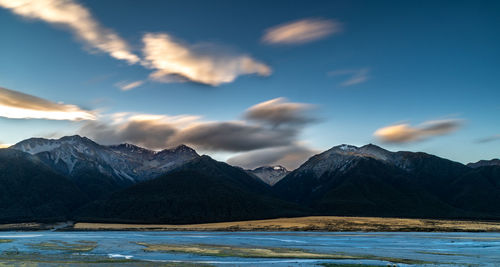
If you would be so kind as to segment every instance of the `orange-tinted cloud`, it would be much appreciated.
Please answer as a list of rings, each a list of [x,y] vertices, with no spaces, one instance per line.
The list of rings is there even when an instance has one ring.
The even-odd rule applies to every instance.
[[[0,117],[15,119],[37,119],[60,120],[68,120],[72,121],[85,120],[96,120],[96,113],[82,109],[77,106],[52,102],[38,97],[0,87]]]
[[[132,53],[125,41],[113,31],[102,26],[99,23],[92,15],[89,10],[80,4],[72,0],[0,0],[0,7],[8,9],[14,13],[23,17],[31,19],[37,19],[52,24],[65,27],[71,31],[78,39],[85,43],[89,47],[107,53],[114,58],[126,61],[131,64],[139,62],[139,57]]]
[[[143,36],[144,47],[143,49],[144,59],[142,64],[148,68],[156,70],[150,75],[150,79],[161,82],[169,82],[190,81],[215,86],[234,81],[239,75],[256,74],[262,76],[268,76],[272,73],[270,67],[246,55],[235,55],[224,52],[220,49],[199,45],[191,46],[175,40],[172,36],[163,33],[159,34],[149,33]]]
[[[427,139],[435,136],[439,136],[449,134],[457,130],[462,124],[462,120],[456,119],[450,119],[446,120],[441,120],[429,121],[425,122],[418,126],[412,126],[408,124],[401,124],[393,125],[381,128],[375,131],[374,135],[382,141],[390,143],[405,143],[419,141]]]

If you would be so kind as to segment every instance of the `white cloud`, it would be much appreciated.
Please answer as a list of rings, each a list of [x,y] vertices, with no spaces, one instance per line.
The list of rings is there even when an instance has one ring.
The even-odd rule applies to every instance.
[[[333,20],[317,19],[304,19],[280,25],[267,29],[265,34],[262,39],[264,43],[275,44],[301,44],[310,42],[324,38],[330,35],[341,31],[341,24]]]
[[[112,57],[120,60],[124,60],[131,64],[139,62],[139,57],[131,52],[126,42],[112,30],[104,28],[93,17],[89,10],[83,6],[72,0],[0,0],[0,7],[6,8],[18,15],[31,19],[37,19],[48,23],[66,27],[80,40],[90,47],[109,54]]]
[[[114,85],[116,86],[122,90],[122,91],[126,91],[131,90],[144,84],[144,81],[138,81],[130,82],[124,81],[116,84]]]
[[[453,132],[457,130],[462,124],[462,120],[456,119],[449,119],[445,120],[440,120],[428,121],[421,124],[417,126],[411,126],[408,124],[401,124],[393,125],[381,128],[375,131],[374,135],[382,141],[390,143],[405,143],[419,141],[427,139],[436,136],[445,135]]]
[[[51,102],[47,100],[34,96],[11,90],[0,87],[0,117],[15,119],[37,119],[60,120],[68,120],[72,121],[85,120],[96,120],[96,113],[82,109],[77,106]]]
[[[145,67],[157,70],[151,74],[150,78],[156,81],[163,82],[177,82],[186,80],[214,86],[234,81],[239,75],[256,74],[263,76],[267,76],[271,74],[271,69],[266,65],[257,61],[250,57],[245,55],[232,55],[225,52],[215,51],[214,47],[209,47],[201,45],[194,46],[190,46],[174,40],[169,34],[155,34],[149,33],[143,36],[144,45],[143,52],[145,58],[142,63]]]

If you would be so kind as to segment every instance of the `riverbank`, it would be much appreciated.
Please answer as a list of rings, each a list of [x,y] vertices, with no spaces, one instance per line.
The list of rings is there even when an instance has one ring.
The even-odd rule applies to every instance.
[[[457,220],[413,219],[389,218],[365,217],[320,216],[309,216],[311,217],[287,218],[231,222],[179,225],[151,224],[125,224],[103,223],[91,223],[79,222],[70,227],[62,229],[64,230],[89,231],[204,231],[353,231],[376,232],[500,232],[500,222]]]
[[[284,218],[246,221],[211,223],[178,225],[160,224],[130,224],[110,223],[64,222],[51,224],[39,223],[0,224],[0,231],[44,231],[48,230],[59,231],[315,231],[338,232],[356,231],[367,232],[500,232],[500,222],[484,221],[460,220],[416,219],[365,217],[323,216],[311,216],[310,217]]]

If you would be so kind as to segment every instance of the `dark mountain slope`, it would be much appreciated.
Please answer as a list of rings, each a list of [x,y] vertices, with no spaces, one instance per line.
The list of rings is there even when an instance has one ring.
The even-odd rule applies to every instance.
[[[482,214],[481,217],[492,218],[500,218],[500,166],[485,166],[472,169],[461,177],[448,186],[449,190],[453,192],[450,202],[453,205],[462,209],[470,211],[474,211]]]
[[[465,165],[424,153],[400,152],[391,152],[372,145],[358,147],[342,145],[314,156],[296,170],[289,174],[274,186],[274,190],[285,199],[309,206],[319,214],[338,215],[418,217],[439,218],[496,218],[498,213],[493,207],[500,205],[500,199],[497,187],[500,177],[495,170],[478,170],[474,172]],[[492,205],[486,204],[491,201],[496,203]]]
[[[285,198],[305,204],[313,208],[318,214],[327,215],[378,216],[419,217],[438,217],[443,215],[452,216],[457,215],[456,210],[428,192],[421,186],[410,179],[404,171],[371,158],[359,158],[352,161],[351,166],[345,170],[325,174],[316,179],[309,179],[313,176],[306,173],[288,177],[286,183],[278,183],[275,188]]]
[[[151,223],[171,223],[175,224],[213,222],[271,218],[286,216],[296,216],[306,214],[297,206],[272,197],[270,187],[258,179],[247,174],[244,170],[213,160],[207,155],[188,163],[173,172],[152,180],[140,183],[122,191],[112,194],[110,198],[96,202],[82,209],[78,218],[87,221],[113,221]]]
[[[85,195],[67,178],[52,171],[41,162],[32,156],[26,153],[10,149],[0,149],[0,223],[28,221],[57,221],[66,220],[73,211],[88,201]]]

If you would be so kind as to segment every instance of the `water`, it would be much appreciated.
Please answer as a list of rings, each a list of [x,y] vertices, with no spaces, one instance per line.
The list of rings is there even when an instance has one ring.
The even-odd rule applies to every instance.
[[[129,232],[100,232],[0,232],[0,239],[11,239],[11,243],[0,243],[0,249],[3,253],[15,251],[22,253],[39,253],[64,257],[73,252],[42,249],[28,245],[42,242],[53,241],[75,242],[84,240],[97,242],[97,247],[91,251],[79,254],[94,255],[105,257],[151,261],[205,263],[217,266],[315,266],[321,263],[353,263],[387,265],[388,261],[378,258],[372,258],[348,260],[297,259],[220,257],[181,253],[149,252],[134,242],[142,242],[157,244],[197,245],[201,244],[212,245],[223,245],[241,247],[267,247],[301,249],[316,253],[358,255],[367,255],[424,261],[430,266],[500,266],[500,233],[370,233],[348,232],[337,233],[329,232],[155,232],[151,231]],[[398,266],[420,266],[423,264],[410,264],[398,263]]]

